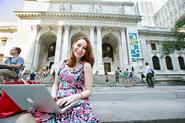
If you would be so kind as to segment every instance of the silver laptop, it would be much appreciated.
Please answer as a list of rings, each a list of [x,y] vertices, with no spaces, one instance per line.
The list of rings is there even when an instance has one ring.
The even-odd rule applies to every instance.
[[[70,104],[69,105],[62,108],[59,108],[46,87],[44,85],[40,84],[20,85],[19,83],[18,85],[12,84],[8,85],[4,84],[0,84],[0,90],[5,90],[7,94],[11,97],[18,106],[23,110],[33,111],[39,109],[39,111],[43,112],[54,113],[62,113],[75,106],[78,105],[84,101],[82,100],[75,101]]]

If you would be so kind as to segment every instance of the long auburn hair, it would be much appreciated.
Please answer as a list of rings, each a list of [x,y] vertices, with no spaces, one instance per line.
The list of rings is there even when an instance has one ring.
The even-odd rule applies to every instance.
[[[94,58],[94,57],[91,44],[89,39],[83,36],[79,36],[81,37],[76,38],[74,41],[72,46],[79,40],[83,39],[84,40],[87,42],[86,53],[85,54],[81,59],[81,61],[85,61],[90,63],[92,67],[93,67],[95,59]],[[74,67],[76,63],[76,59],[73,52],[73,46],[71,52],[71,53],[68,59],[68,66],[70,67]]]

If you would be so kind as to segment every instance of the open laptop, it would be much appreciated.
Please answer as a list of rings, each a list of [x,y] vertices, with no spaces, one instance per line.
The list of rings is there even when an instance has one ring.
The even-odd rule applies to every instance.
[[[84,101],[82,100],[75,101],[68,105],[62,108],[59,108],[46,87],[44,85],[40,84],[31,84],[25,85],[27,84],[19,85],[21,84],[16,85],[12,84],[8,85],[4,84],[0,84],[0,90],[2,90],[6,91],[6,92],[22,110],[34,111],[35,110],[40,109],[38,110],[42,112],[55,113],[62,113],[75,106],[78,105]]]

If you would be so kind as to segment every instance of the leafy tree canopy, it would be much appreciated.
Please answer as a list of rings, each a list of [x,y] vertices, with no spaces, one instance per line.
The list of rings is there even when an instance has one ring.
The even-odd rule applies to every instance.
[[[185,16],[183,16],[178,20],[177,20],[174,26],[174,27],[171,32],[173,34],[174,38],[174,40],[172,41],[164,41],[162,44],[162,50],[165,55],[167,55],[173,53],[175,52],[173,51],[179,50],[177,51],[184,49],[185,49],[185,31],[184,33],[185,29]]]

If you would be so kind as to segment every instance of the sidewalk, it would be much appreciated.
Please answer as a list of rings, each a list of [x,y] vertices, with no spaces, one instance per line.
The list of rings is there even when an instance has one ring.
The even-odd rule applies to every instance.
[[[93,89],[93,93],[90,99],[92,106],[94,114],[100,119],[100,122],[107,123],[114,123],[118,122],[123,123],[185,123],[185,86],[157,86],[154,88],[148,88],[144,86],[139,86],[135,87],[131,87],[127,88],[123,87],[94,87]],[[0,119],[0,123],[13,123],[13,120],[15,120],[16,116],[5,119]],[[52,88],[48,87],[49,91]]]
[[[154,88],[149,88],[145,87],[141,86],[143,87],[131,87],[127,88],[123,87],[94,87],[93,94],[91,98],[91,100],[95,114],[100,118],[100,122],[107,122],[114,123],[112,122],[129,123],[185,123],[185,86],[157,86]]]

